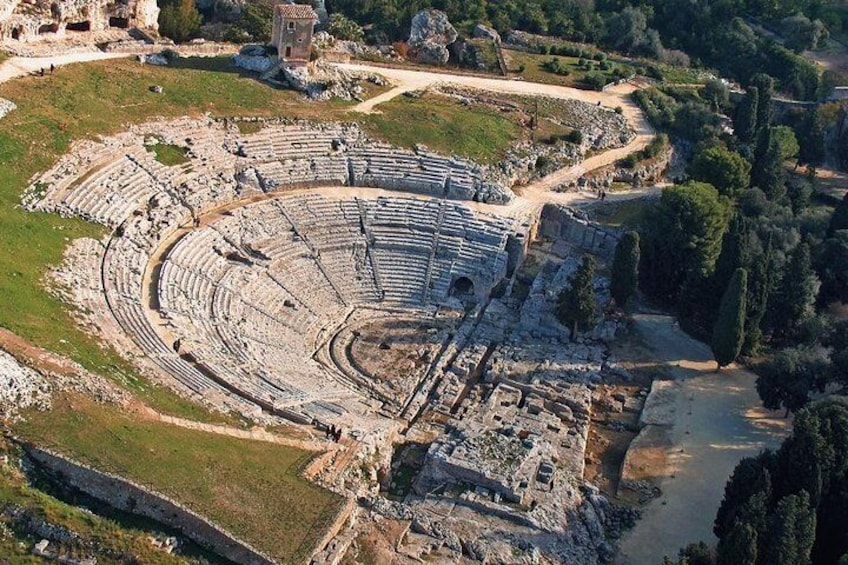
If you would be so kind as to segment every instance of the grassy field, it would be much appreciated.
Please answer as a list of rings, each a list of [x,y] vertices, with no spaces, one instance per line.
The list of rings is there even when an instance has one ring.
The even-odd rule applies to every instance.
[[[370,135],[389,140],[402,147],[412,147],[417,144],[422,144],[438,152],[466,156],[481,162],[491,163],[501,158],[508,147],[521,136],[521,125],[494,110],[475,105],[463,106],[455,100],[438,94],[426,93],[421,98],[399,97],[376,107],[383,114],[374,114],[364,117],[363,126]]]
[[[150,487],[179,501],[283,562],[302,562],[342,504],[341,498],[301,478],[299,473],[312,457],[310,453],[281,445],[248,441],[190,430],[155,422],[141,422],[114,407],[98,405],[80,397],[67,397],[59,400],[50,412],[32,414],[16,430],[26,439],[68,454],[99,469],[115,473]]]
[[[207,560],[215,556],[201,550],[189,551],[185,557],[170,555],[153,547],[147,538],[152,533],[161,533],[161,528],[151,522],[140,519],[122,519],[104,518],[65,503],[30,485],[28,479],[12,466],[1,466],[0,471],[0,500],[4,505],[15,505],[26,510],[28,516],[70,529],[79,535],[83,541],[104,548],[103,552],[98,557],[98,563],[105,565],[132,562],[133,559],[149,565],[182,565],[194,561],[193,557],[200,556]],[[45,562],[31,554],[32,546],[41,539],[7,522],[7,526],[12,535],[0,535],[0,554],[4,564],[35,565]],[[7,447],[0,439],[0,453]],[[113,555],[113,559],[103,557],[107,552]]]
[[[511,76],[529,81],[578,88],[589,88],[584,82],[589,71],[579,67],[579,57],[557,56],[545,55],[505,49],[504,56]],[[543,67],[545,63],[550,61],[554,58],[558,60],[562,68],[567,69],[568,75],[553,73]],[[631,66],[618,62],[612,64],[619,68],[623,67],[632,72]],[[599,70],[597,61],[593,61],[593,73],[604,72]],[[604,73],[608,80],[612,80],[609,71]],[[524,70],[520,71],[523,66]]]
[[[183,164],[189,161],[187,154],[187,149],[183,147],[175,145],[162,143],[157,143],[150,148],[153,152],[157,161],[167,166],[175,166]]]
[[[649,211],[653,209],[656,205],[656,200],[640,199],[635,199],[618,202],[593,205],[589,210],[590,217],[601,224],[607,226],[618,229],[634,230],[640,227],[647,217]]]

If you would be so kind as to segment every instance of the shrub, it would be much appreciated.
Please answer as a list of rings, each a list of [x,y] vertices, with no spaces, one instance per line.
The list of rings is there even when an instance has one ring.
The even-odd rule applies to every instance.
[[[635,167],[638,162],[638,160],[635,153],[627,156],[619,160],[618,164],[623,168],[627,169],[631,169],[635,168]]]
[[[570,74],[570,72],[567,67],[561,63],[560,59],[554,57],[549,60],[542,63],[541,68],[546,71],[552,73],[563,76],[566,76]]]
[[[244,5],[238,21],[233,26],[227,35],[229,40],[242,43],[248,42],[265,43],[270,41],[272,28],[273,14],[272,8],[268,5],[257,3],[248,3]]]
[[[603,73],[595,71],[590,71],[585,75],[583,79],[583,83],[592,88],[596,90],[600,90],[606,85],[608,81],[606,75]]]
[[[537,170],[541,170],[545,168],[551,164],[551,160],[548,156],[544,155],[539,155],[536,160],[534,168]]]
[[[160,31],[163,35],[172,39],[177,43],[184,42],[196,34],[200,27],[202,17],[200,13],[197,9],[193,0],[178,0],[175,2],[170,2],[163,6],[159,15],[159,23]]]
[[[408,44],[404,41],[398,41],[392,44],[395,53],[400,57],[406,59],[408,55],[409,49]]]
[[[359,24],[340,13],[336,12],[331,15],[327,27],[327,32],[339,39],[359,42],[364,39],[364,30]]]

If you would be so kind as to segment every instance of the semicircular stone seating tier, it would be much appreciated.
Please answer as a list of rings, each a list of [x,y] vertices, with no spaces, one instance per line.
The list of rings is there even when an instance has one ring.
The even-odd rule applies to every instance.
[[[358,305],[381,305],[395,308],[428,309],[447,300],[452,283],[462,277],[472,280],[479,293],[489,291],[507,272],[507,241],[515,220],[477,213],[448,197],[507,202],[513,195],[476,164],[420,151],[404,151],[366,141],[356,126],[277,123],[243,136],[233,124],[206,119],[142,125],[100,142],[86,141],[33,182],[23,203],[29,208],[75,215],[115,228],[102,260],[103,291],[113,317],[146,357],[187,391],[246,413],[265,412],[303,422],[344,421],[348,402],[364,400],[360,389],[312,358],[325,332]],[[350,184],[425,193],[428,197],[349,198],[335,193],[329,198],[298,188]],[[187,163],[166,167],[147,147],[154,142],[184,146]],[[151,256],[167,243],[170,247],[159,269],[151,269]],[[215,216],[199,226],[201,214],[215,210]]]

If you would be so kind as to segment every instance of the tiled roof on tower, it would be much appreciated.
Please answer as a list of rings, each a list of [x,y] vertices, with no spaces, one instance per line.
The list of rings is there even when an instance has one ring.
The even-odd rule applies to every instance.
[[[284,18],[292,20],[317,20],[318,16],[310,5],[300,4],[278,4],[275,8]]]

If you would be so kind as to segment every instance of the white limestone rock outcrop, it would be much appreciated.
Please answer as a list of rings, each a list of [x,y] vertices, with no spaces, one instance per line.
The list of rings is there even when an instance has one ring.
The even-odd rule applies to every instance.
[[[233,56],[233,62],[235,66],[253,72],[264,73],[272,69],[277,61],[277,56],[271,57],[262,45],[248,45],[241,49],[239,53]]]
[[[1,119],[11,112],[17,108],[16,104],[11,101],[6,99],[0,98],[0,119]]]
[[[416,14],[412,19],[411,29],[408,43],[414,59],[421,63],[441,65],[447,63],[449,56],[448,46],[456,41],[458,34],[445,13],[438,10],[426,9]]]
[[[501,39],[500,34],[494,29],[485,25],[478,23],[475,27],[473,33],[474,38],[483,39],[488,39],[496,43],[500,43]]]
[[[19,411],[33,406],[42,407],[48,407],[50,402],[50,385],[39,373],[21,364],[13,357],[4,351],[0,350],[0,417],[7,418],[13,417]]]

